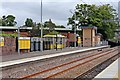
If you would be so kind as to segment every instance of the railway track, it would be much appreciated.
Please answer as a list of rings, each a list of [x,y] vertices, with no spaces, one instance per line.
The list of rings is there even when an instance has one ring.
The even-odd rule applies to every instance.
[[[3,73],[2,77],[3,79],[6,78],[20,78],[27,75],[35,73],[39,71],[41,71],[54,67],[64,63],[69,62],[76,59],[80,59],[81,58],[89,55],[89,56],[100,52],[104,52],[111,49],[112,48],[104,48],[106,49],[102,49],[102,51],[95,50],[83,52],[81,53],[70,54],[68,55],[62,56],[51,58],[40,60],[26,63],[22,64],[15,65],[11,66],[5,67],[2,68],[2,75]]]
[[[40,78],[48,79],[56,76],[68,71],[75,68],[84,64],[86,64],[96,59],[106,55],[110,54],[115,51],[116,51],[116,49],[112,49],[110,50],[105,52],[105,51],[100,52],[89,56],[78,59],[65,63],[61,64],[51,68],[38,72],[28,75],[24,76],[17,80],[23,80],[29,78],[33,78],[37,76],[40,76]]]
[[[116,54],[118,55],[114,55],[114,56],[110,58],[98,65],[87,71],[74,79],[75,80],[84,79],[82,80],[86,79],[90,79],[93,80],[91,79],[95,80],[93,78],[107,67],[116,60],[120,57],[120,54]]]

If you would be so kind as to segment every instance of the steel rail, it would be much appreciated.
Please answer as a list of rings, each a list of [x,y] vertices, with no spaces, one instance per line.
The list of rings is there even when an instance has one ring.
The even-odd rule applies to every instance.
[[[82,65],[90,62],[103,56],[108,55],[108,53],[112,53],[113,52],[117,50],[114,50],[111,52],[110,51],[105,54],[99,56],[94,58],[81,63],[71,67],[61,71],[54,74],[48,76],[43,79],[46,80],[52,77],[54,77],[63,73],[70,70]]]
[[[69,62],[62,64],[59,65],[45,70],[31,74],[23,77],[17,80],[22,80],[27,78],[31,78],[38,75],[42,74],[46,72],[48,72],[52,70],[56,69],[60,67],[64,67],[63,66],[71,64],[78,61],[83,60],[87,58],[88,58],[101,54],[106,51],[103,51],[98,53],[85,57],[79,59],[73,60]],[[112,51],[112,49],[108,51],[108,52]]]

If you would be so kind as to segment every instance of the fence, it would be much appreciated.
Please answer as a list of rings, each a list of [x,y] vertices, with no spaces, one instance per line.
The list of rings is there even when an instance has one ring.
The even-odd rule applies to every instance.
[[[19,43],[19,48],[21,53],[26,53],[32,51],[30,52],[35,51],[42,51],[40,50],[41,48],[41,38],[35,37],[30,37],[32,38],[28,37],[20,37],[19,40],[17,38],[9,37],[2,37],[0,41],[0,50],[2,54],[0,55],[4,54],[5,55],[10,54],[17,53],[18,49],[18,41]],[[50,38],[46,37],[48,38],[45,37],[43,40],[43,50],[57,49],[61,49],[67,47],[65,46],[69,45],[66,38],[62,37],[54,37]],[[92,47],[98,46],[101,46],[108,45],[108,42],[106,41],[102,41],[98,43],[93,43],[96,44]],[[83,45],[81,41],[80,40],[79,45],[77,41],[76,40],[77,46],[78,47],[83,47]],[[75,42],[70,43],[70,45],[72,45],[73,47],[74,43]],[[88,43],[86,44],[90,44],[92,43]],[[90,45],[89,47],[91,47]]]
[[[78,48],[79,46],[82,47],[96,47],[101,46],[108,45],[108,41],[104,41],[96,42],[97,41],[93,42],[87,42],[83,44],[83,42],[82,40],[80,44],[77,43]],[[72,44],[74,44],[73,42]]]

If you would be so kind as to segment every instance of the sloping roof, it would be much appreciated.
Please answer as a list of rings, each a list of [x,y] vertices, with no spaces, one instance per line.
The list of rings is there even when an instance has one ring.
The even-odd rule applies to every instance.
[[[56,37],[56,35],[45,35],[42,37]],[[58,34],[57,33],[57,37],[65,37],[65,36]]]
[[[0,26],[0,29],[15,29],[15,30],[19,28],[16,26],[11,27],[13,26]],[[73,29],[65,28],[55,28],[55,30],[59,30],[64,31],[62,30],[67,31],[71,31]],[[31,27],[23,27],[19,29],[24,29],[31,30],[33,28]],[[77,29],[77,31],[81,31],[81,29]],[[43,28],[46,29],[50,29],[48,28]]]
[[[88,26],[85,26],[81,27],[82,29],[89,28],[92,29],[90,28],[95,29],[96,29],[98,28],[94,26],[90,27]]]
[[[102,36],[102,34],[100,33],[95,33],[97,34],[95,35]]]

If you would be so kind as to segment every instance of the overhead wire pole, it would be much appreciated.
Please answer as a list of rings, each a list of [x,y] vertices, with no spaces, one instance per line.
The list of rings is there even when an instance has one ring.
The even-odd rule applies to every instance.
[[[70,9],[70,11],[75,17],[75,23],[74,28],[75,26],[74,31],[75,38],[74,41],[75,39],[74,47],[76,47],[76,40],[77,42],[76,38],[77,25],[76,27],[76,25],[77,17],[75,12],[75,16],[74,14]],[[82,0],[80,0],[85,4],[87,4]],[[76,12],[76,8],[74,11]]]
[[[77,29],[76,24],[76,12],[75,15],[75,27],[74,31],[75,39],[74,47],[76,47],[76,40],[77,42],[76,37],[76,27]]]
[[[120,0],[118,3],[118,26],[120,30]],[[120,34],[119,33],[119,35],[120,35]],[[119,41],[120,41],[120,40],[119,39]]]
[[[42,0],[41,1],[41,51],[43,51],[43,32],[42,19]]]
[[[120,18],[120,0],[118,3],[118,26],[119,28]]]
[[[70,13],[72,13],[73,14],[75,18],[74,30],[74,34],[75,36],[74,41],[75,39],[74,46],[75,48],[76,46],[76,14],[74,15],[74,14],[70,9]]]
[[[17,49],[19,56],[20,54],[20,44],[19,40],[20,36],[20,28],[23,28],[25,26],[22,26],[18,27],[18,51]]]

